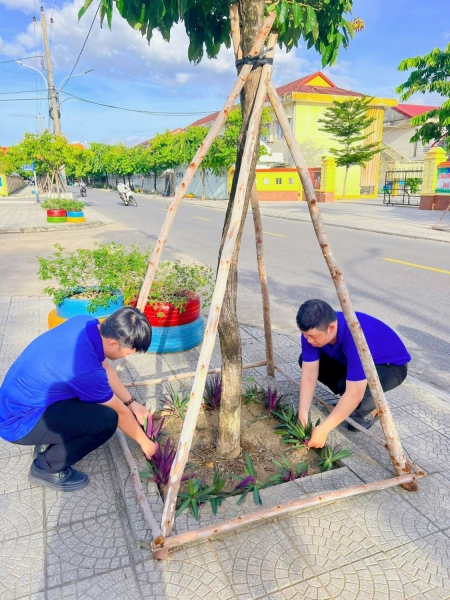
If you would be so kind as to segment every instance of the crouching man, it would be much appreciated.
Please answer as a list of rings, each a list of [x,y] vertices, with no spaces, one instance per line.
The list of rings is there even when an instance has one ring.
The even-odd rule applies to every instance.
[[[299,420],[304,425],[308,423],[309,412],[318,380],[341,397],[338,401],[332,402],[336,407],[323,422],[313,430],[309,446],[320,448],[325,445],[329,432],[349,416],[368,430],[378,419],[377,412],[352,335],[342,312],[335,312],[331,306],[322,300],[313,299],[307,301],[300,306],[297,316],[297,324],[301,332],[301,342],[302,352],[299,358],[299,363],[302,370],[299,405]],[[389,391],[402,384],[407,374],[407,364],[411,358],[399,336],[383,322],[369,315],[357,312],[357,316],[368,344],[384,391]],[[349,425],[349,429],[356,430]]]
[[[139,352],[146,352],[151,342],[151,327],[145,316],[136,308],[124,307],[115,312],[102,323],[89,316],[76,316],[38,337],[27,347],[10,368],[0,388],[0,437],[15,444],[36,446],[29,474],[29,483],[48,486],[61,491],[75,491],[89,484],[88,475],[73,468],[72,465],[103,444],[113,435],[117,427],[140,445],[148,459],[155,453],[157,445],[148,439],[139,425],[149,413],[125,388],[107,359],[114,360]]]

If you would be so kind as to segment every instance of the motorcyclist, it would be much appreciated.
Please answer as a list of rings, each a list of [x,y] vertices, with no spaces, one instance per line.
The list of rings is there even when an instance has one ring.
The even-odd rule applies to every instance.
[[[132,196],[132,191],[130,187],[123,183],[120,183],[117,185],[117,189],[120,195],[125,197],[126,201],[127,204],[129,201],[130,196]]]
[[[81,181],[80,186],[81,194],[82,196],[86,196],[87,187],[85,182],[83,181]]]

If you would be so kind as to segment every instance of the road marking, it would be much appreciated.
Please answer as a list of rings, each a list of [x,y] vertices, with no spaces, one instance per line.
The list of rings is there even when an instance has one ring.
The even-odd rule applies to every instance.
[[[277,237],[286,238],[287,236],[274,233],[265,231],[263,231],[263,234],[268,235],[276,236]]]
[[[200,217],[198,216],[193,217],[200,220],[209,221],[211,221],[211,219]]]
[[[450,275],[450,271],[436,268],[432,267],[425,266],[398,260],[389,258],[385,258],[384,260],[390,262],[401,264],[412,267],[423,269]]]

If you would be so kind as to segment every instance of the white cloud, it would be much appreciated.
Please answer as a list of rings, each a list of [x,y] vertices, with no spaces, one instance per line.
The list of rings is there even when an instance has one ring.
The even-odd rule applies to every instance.
[[[0,0],[0,6],[4,6],[8,9],[20,10],[27,13],[33,13],[36,4],[36,0]]]

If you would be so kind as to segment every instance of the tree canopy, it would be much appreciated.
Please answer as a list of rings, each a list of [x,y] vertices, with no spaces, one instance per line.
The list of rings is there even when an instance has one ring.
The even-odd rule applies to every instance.
[[[223,44],[229,49],[231,42],[231,34],[229,6],[234,2],[227,0],[100,0],[100,19],[102,24],[106,16],[108,26],[111,28],[114,4],[120,14],[133,29],[137,30],[150,41],[155,30],[159,31],[165,41],[169,41],[172,27],[177,23],[183,22],[189,39],[188,57],[191,62],[196,63],[200,62],[205,52],[209,58],[215,58]],[[266,11],[275,10],[278,15],[273,28],[278,32],[278,39],[280,46],[290,50],[304,40],[308,48],[313,47],[321,54],[323,66],[335,63],[341,45],[346,47],[354,33],[353,23],[345,18],[345,14],[351,12],[353,0],[276,0],[266,4]],[[94,0],[86,0],[79,12],[80,19]]]
[[[443,51],[436,48],[424,56],[419,56],[403,60],[398,67],[400,71],[412,70],[407,81],[399,86],[396,90],[401,96],[401,100],[406,100],[416,93],[435,92],[447,99],[441,107],[414,117],[410,124],[421,127],[411,139],[412,143],[420,140],[425,145],[431,142],[435,142],[445,138],[448,146],[450,141],[450,42]]]

